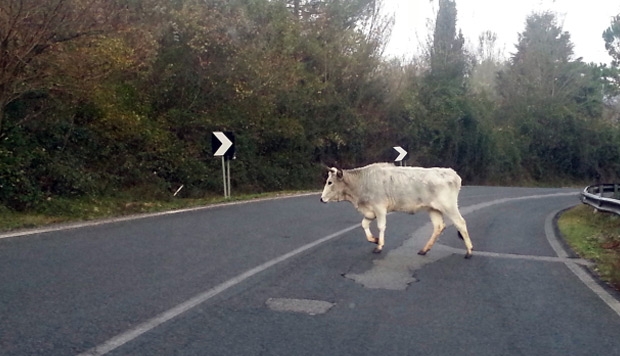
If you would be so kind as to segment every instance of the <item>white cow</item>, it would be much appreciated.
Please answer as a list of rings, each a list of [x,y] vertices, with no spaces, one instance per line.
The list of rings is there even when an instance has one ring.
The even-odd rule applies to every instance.
[[[466,223],[458,209],[458,196],[461,186],[461,178],[453,169],[445,168],[398,167],[388,163],[380,163],[349,170],[343,170],[335,168],[329,168],[329,174],[321,196],[321,201],[325,203],[332,201],[349,201],[363,215],[362,226],[369,242],[378,244],[373,253],[380,253],[383,249],[387,213],[393,211],[403,212],[412,214],[423,209],[428,211],[434,228],[433,232],[428,242],[417,254],[424,255],[429,251],[445,227],[443,216],[447,216],[456,226],[460,238],[464,240],[467,252],[464,258],[471,258],[473,247],[467,230]],[[379,231],[379,238],[374,237],[370,230],[370,222],[376,218]]]

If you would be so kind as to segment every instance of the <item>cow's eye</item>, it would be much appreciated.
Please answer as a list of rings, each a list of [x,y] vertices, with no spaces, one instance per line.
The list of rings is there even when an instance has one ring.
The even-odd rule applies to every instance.
[[[332,185],[334,183],[332,181],[328,181],[328,185]]]

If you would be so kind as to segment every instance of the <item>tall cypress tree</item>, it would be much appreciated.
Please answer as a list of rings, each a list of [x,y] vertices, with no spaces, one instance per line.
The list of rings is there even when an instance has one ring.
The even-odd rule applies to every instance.
[[[430,49],[430,62],[431,68],[429,80],[440,82],[438,84],[455,86],[459,87],[463,85],[467,67],[466,55],[463,48],[464,42],[464,38],[461,31],[456,29],[457,12],[455,0],[440,0],[433,38],[433,43]]]
[[[457,30],[457,12],[455,0],[440,0],[433,37],[433,42],[428,48],[430,68],[424,77],[419,91],[420,105],[416,113],[417,119],[412,123],[411,132],[420,139],[414,146],[427,154],[421,164],[450,166],[458,170],[466,180],[484,180],[483,170],[489,153],[487,136],[479,122],[479,113],[473,101],[468,97],[469,93],[467,86],[467,73],[470,67],[469,57],[464,48],[464,38],[461,31]]]

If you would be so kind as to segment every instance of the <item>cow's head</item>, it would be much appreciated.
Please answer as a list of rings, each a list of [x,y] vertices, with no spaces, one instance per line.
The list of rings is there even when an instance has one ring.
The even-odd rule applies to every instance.
[[[345,196],[345,189],[346,185],[344,181],[344,172],[337,168],[331,167],[333,168],[329,168],[328,175],[321,197],[321,201],[324,203],[331,201],[340,201],[344,200]]]

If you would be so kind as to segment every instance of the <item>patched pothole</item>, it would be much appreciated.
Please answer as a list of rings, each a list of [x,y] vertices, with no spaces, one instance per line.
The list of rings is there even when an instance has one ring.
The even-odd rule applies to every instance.
[[[434,262],[453,254],[454,251],[443,249],[441,245],[436,244],[428,255],[422,256],[418,255],[417,251],[424,246],[427,238],[432,232],[432,224],[428,223],[413,233],[411,238],[407,239],[401,246],[388,252],[387,256],[382,259],[374,260],[372,268],[362,273],[347,273],[343,276],[365,286],[365,288],[376,289],[399,290],[405,290],[408,286],[417,281],[413,273],[426,265]]]
[[[266,305],[272,310],[282,312],[287,312],[302,313],[310,315],[316,315],[323,314],[330,310],[335,304],[326,301],[305,299],[277,298],[270,298],[266,301]]]

